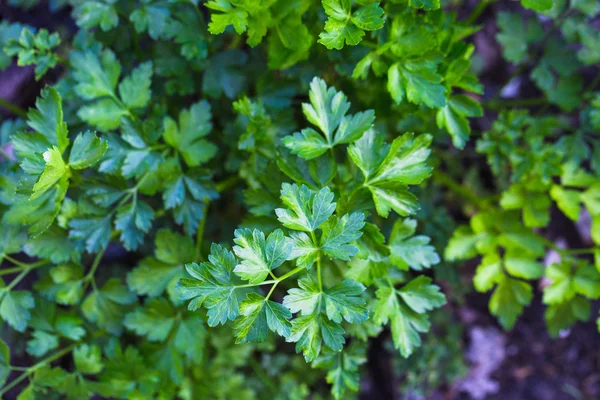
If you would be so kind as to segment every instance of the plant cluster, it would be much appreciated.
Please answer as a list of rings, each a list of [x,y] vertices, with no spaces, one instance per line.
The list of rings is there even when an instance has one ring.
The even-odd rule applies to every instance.
[[[46,30],[6,20],[0,23],[0,68],[31,65],[43,88],[29,112],[3,99],[0,104],[14,116],[0,124],[0,318],[4,327],[0,350],[0,392],[23,400],[43,397],[76,399],[94,396],[124,399],[168,398],[255,399],[345,398],[358,393],[370,343],[388,333],[396,371],[408,375],[404,387],[426,391],[463,373],[457,322],[435,310],[457,300],[468,290],[456,269],[459,260],[478,260],[472,286],[479,292],[490,292],[489,310],[506,330],[513,327],[539,285],[551,336],[591,317],[592,301],[600,297],[600,150],[599,33],[590,22],[600,11],[594,0],[524,0],[511,11],[497,13],[497,40],[514,72],[503,88],[488,88],[479,80],[478,54],[471,38],[482,28],[475,22],[495,0],[482,0],[472,12],[462,1],[418,0],[264,0],[161,1],[51,0],[51,10],[69,10],[77,28],[58,24]],[[589,247],[572,249],[557,244],[547,228],[559,214],[577,223],[590,238]],[[507,87],[528,81],[539,98],[506,98]],[[8,0],[11,6],[23,9],[42,7],[37,0]],[[444,374],[427,374],[427,367],[440,362],[451,365]],[[544,265],[548,252],[558,253],[557,262]],[[439,339],[447,331],[453,339]]]

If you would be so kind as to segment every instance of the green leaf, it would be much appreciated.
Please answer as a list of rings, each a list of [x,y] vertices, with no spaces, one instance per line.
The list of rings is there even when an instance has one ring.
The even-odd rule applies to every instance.
[[[514,63],[518,63],[522,61],[526,55],[529,46],[542,37],[543,33],[543,29],[537,19],[531,18],[525,21],[521,15],[516,13],[502,12],[498,14],[498,19],[499,33],[495,36],[503,48],[503,55],[505,59]]]
[[[318,303],[319,303],[322,298],[322,292],[319,288],[317,280],[311,275],[306,275],[298,280],[298,284],[301,288],[293,288],[288,291],[288,295],[285,296],[283,300],[283,305],[289,309],[292,313],[296,313],[300,312],[302,315],[306,315],[314,313]]]
[[[175,285],[175,279],[181,277],[183,273],[185,264],[191,262],[194,258],[195,249],[192,239],[186,236],[183,236],[166,229],[162,229],[157,232],[155,239],[155,258],[148,257],[140,261],[139,265],[130,272],[127,276],[127,282],[130,288],[139,295],[147,295],[151,297],[155,297],[160,295],[167,289]]]
[[[6,343],[2,340],[0,340],[0,385],[3,386],[11,372],[10,365],[10,349]]]
[[[181,279],[175,287],[181,300],[192,300],[187,307],[193,312],[204,304],[208,311],[208,325],[212,327],[224,323],[228,320],[234,320],[239,312],[238,300],[235,291],[235,285],[231,282],[233,269],[237,265],[237,261],[232,253],[220,245],[212,244],[208,263],[203,263],[199,265],[195,263],[187,264],[185,268],[194,279]]]
[[[178,150],[182,155],[186,163],[190,166],[197,166],[206,162],[212,158],[217,152],[217,147],[212,143],[202,138],[209,134],[212,128],[210,105],[205,101],[201,101],[191,106],[189,110],[182,111],[179,116],[179,128],[174,120],[167,118],[163,122],[164,130],[164,137],[166,142]]]
[[[158,6],[160,5],[145,4],[145,5],[137,9],[131,14],[129,18],[138,33],[148,31],[149,36],[154,40],[158,40],[161,38],[167,38],[167,27],[170,20],[170,14],[169,9]]]
[[[375,304],[374,313],[374,322],[379,325],[386,324],[391,320],[391,328],[394,347],[400,350],[403,357],[407,357],[411,355],[417,347],[421,346],[421,341],[419,333],[426,332],[430,326],[429,320],[425,314],[418,314],[397,299],[398,297],[392,288],[385,287],[377,290],[376,294],[378,299]]]
[[[234,273],[251,284],[258,284],[264,281],[271,271],[283,264],[290,257],[293,246],[289,238],[285,237],[283,233],[280,229],[274,231],[265,239],[264,233],[258,230],[239,229],[234,232],[235,237],[234,241],[237,245],[233,247],[233,251],[242,261],[234,268]]]
[[[80,3],[74,8],[73,15],[76,20],[76,22],[80,27],[89,29],[98,26],[104,31],[108,31],[118,26],[119,20],[116,7],[114,5],[111,1],[92,0]]]
[[[549,192],[552,199],[556,201],[557,205],[562,212],[573,221],[578,221],[580,213],[580,200],[581,202],[580,192],[574,190],[570,190],[566,189],[559,185],[553,185]]]
[[[283,138],[284,144],[291,150],[292,154],[297,154],[301,157],[308,160],[318,157],[336,145],[350,143],[361,137],[363,133],[372,126],[375,116],[373,110],[345,116],[350,106],[345,95],[332,87],[327,87],[325,81],[315,77],[311,82],[309,91],[310,103],[303,103],[303,111],[308,121],[318,127],[326,138],[324,138],[311,128],[307,128]]]
[[[494,291],[490,299],[489,306],[490,311],[493,315],[497,316],[502,326],[507,330],[512,329],[518,316],[522,313],[523,307],[530,304],[533,295],[531,285],[522,281],[505,276],[499,279],[498,285]]]
[[[27,114],[27,123],[32,129],[41,134],[52,146],[56,146],[60,155],[66,149],[69,143],[67,126],[63,120],[62,99],[56,90],[51,87],[47,87],[42,90],[40,97],[36,101],[36,109],[31,109]]]
[[[292,252],[289,257],[290,260],[296,259],[296,265],[303,268],[310,269],[314,263],[315,263],[319,253],[319,248],[318,244],[314,243],[311,237],[309,237],[305,232],[293,232],[289,234],[293,244]]]
[[[425,268],[429,268],[441,261],[434,247],[429,245],[430,237],[420,235],[414,236],[416,228],[416,220],[407,218],[403,220],[399,219],[395,223],[391,233],[389,246],[390,252],[389,260],[394,265],[403,270],[413,269],[419,271]]]
[[[68,176],[68,168],[63,159],[61,153],[57,147],[53,146],[52,148],[43,153],[43,158],[46,164],[45,168],[37,181],[33,187],[33,192],[31,196],[32,200],[37,199],[58,183],[63,177]]]
[[[544,315],[550,335],[553,337],[559,337],[560,332],[569,328],[578,321],[588,321],[591,313],[590,307],[590,303],[581,297],[576,297],[571,300],[564,303],[557,304],[548,306]]]
[[[266,299],[255,293],[249,293],[246,299],[240,303],[240,314],[234,324],[236,343],[257,342],[262,342],[267,338],[268,330],[269,329],[284,337],[289,336],[291,323],[288,321],[292,316],[288,308],[280,304]]]
[[[0,289],[0,317],[10,325],[14,329],[20,332],[24,332],[30,318],[30,311],[28,311],[34,307],[34,299],[30,292],[26,291],[6,291],[6,289]]]
[[[75,349],[73,352],[73,360],[76,368],[79,373],[90,375],[94,375],[100,373],[104,367],[102,360],[100,346],[84,344]]]
[[[366,289],[363,285],[350,279],[346,279],[341,283],[329,289],[324,292],[325,311],[328,318],[337,323],[341,323],[342,318],[351,323],[362,322],[368,318],[368,311],[365,305],[365,300],[359,297]]]
[[[440,288],[438,286],[431,284],[431,278],[420,276],[405,284],[398,292],[398,294],[411,309],[420,314],[427,312],[446,304],[445,296],[440,292]]]
[[[342,353],[338,353],[325,349],[321,355],[312,363],[313,368],[328,369],[326,381],[332,385],[331,392],[336,399],[342,399],[348,391],[353,392],[357,392],[359,388],[360,375],[358,370],[359,366],[366,362],[366,347],[362,345],[357,345],[357,342],[353,342],[349,348],[345,349]]]
[[[112,278],[107,281],[103,287],[89,294],[82,304],[81,309],[85,317],[90,321],[97,324],[101,328],[116,335],[120,334],[123,328],[123,320],[130,307],[127,307],[136,301],[136,296],[128,290],[127,286],[121,284],[120,279]]]
[[[306,361],[311,362],[320,354],[323,343],[332,350],[336,351],[340,351],[343,347],[345,340],[343,336],[344,331],[340,325],[325,318],[320,312],[316,312],[298,317],[293,320],[290,335],[286,340],[289,342],[296,342],[296,352],[302,351]]]
[[[385,144],[382,140],[374,138],[375,131],[371,130],[366,132],[364,136],[349,147],[349,154],[353,161],[361,170],[365,178],[364,186],[370,190],[379,215],[387,217],[392,209],[403,216],[415,213],[418,209],[418,204],[415,196],[408,191],[408,184],[419,184],[431,174],[431,168],[425,163],[430,153],[429,146],[433,137],[427,134],[415,136],[411,133],[407,133],[395,139],[391,146]]]
[[[143,243],[144,236],[152,226],[152,222],[154,218],[154,211],[149,205],[136,198],[131,203],[122,206],[118,208],[115,220],[115,228],[121,232],[120,239],[127,250],[135,250],[139,245]]]
[[[139,66],[132,71],[130,75],[123,79],[118,88],[121,99],[129,109],[140,108],[146,107],[151,97],[151,89],[150,89],[153,70],[153,63],[149,61],[139,65]]]
[[[336,216],[332,217],[321,227],[322,231],[322,235],[320,239],[320,247],[328,257],[349,261],[358,251],[357,247],[348,243],[358,240],[362,234],[361,230],[364,225],[364,214],[361,213],[345,214],[340,220]]]
[[[307,186],[303,185],[299,187],[295,184],[283,183],[281,191],[281,199],[287,209],[279,208],[275,210],[279,221],[287,228],[307,232],[313,232],[318,228],[332,215],[335,210],[336,203],[333,202],[334,195],[328,187],[324,187],[318,192],[310,190]]]
[[[121,124],[121,120],[124,116],[128,115],[128,111],[122,107],[113,100],[107,98],[92,103],[80,108],[77,114],[79,118],[91,125],[96,127],[103,132],[107,132],[118,128]]]
[[[404,64],[396,63],[390,66],[388,73],[388,81],[387,88],[396,104],[403,102],[405,97],[410,102],[418,105],[423,104],[431,108],[443,108],[446,104],[446,89],[441,83],[442,79],[436,70],[436,63],[426,60],[414,60]]]
[[[553,1],[551,0],[521,0],[521,4],[525,7],[537,12],[549,11],[553,6]]]
[[[228,26],[232,25],[237,33],[241,34],[246,31],[248,23],[248,12],[242,8],[233,7],[228,0],[213,0],[206,3],[206,7],[218,11],[223,12],[218,14],[214,13],[211,14],[211,21],[208,26],[209,32],[213,34],[222,34]]]
[[[430,326],[429,318],[425,312],[441,306],[446,303],[444,295],[439,292],[439,288],[431,283],[431,279],[423,276],[419,276],[406,284],[398,291],[390,287],[381,287],[376,293],[378,299],[375,304],[373,320],[378,325],[386,324],[390,319],[394,347],[400,350],[403,357],[409,357],[421,343],[419,334],[428,331]]]
[[[112,51],[108,50],[104,50],[99,56],[88,50],[85,52],[76,51],[71,53],[70,58],[71,65],[73,69],[73,75],[77,83],[75,90],[80,97],[87,100],[91,100],[102,97],[116,97],[115,91],[121,71],[121,66]]]
[[[330,146],[323,137],[312,128],[306,128],[301,131],[294,133],[293,136],[285,136],[282,140],[286,147],[290,149],[293,154],[297,154],[298,156],[308,160],[318,157],[325,153],[330,147]]]
[[[105,153],[108,147],[108,142],[97,137],[96,134],[89,131],[78,135],[75,139],[73,143],[69,157],[69,167],[76,169],[81,169],[89,167],[97,163]]]
[[[334,49],[341,50],[344,45],[344,41],[348,45],[355,45],[359,43],[364,35],[364,31],[371,31],[381,29],[384,24],[383,11],[377,2],[362,6],[352,13],[352,1],[348,0],[323,0],[322,4],[328,17],[325,26],[325,31],[320,34],[319,43],[324,44],[329,50]]]
[[[112,231],[111,226],[111,215],[104,217],[77,218],[70,221],[69,224],[70,229],[69,234],[69,238],[73,239],[83,245],[88,253],[92,254],[106,248],[110,240],[110,236]]]
[[[168,336],[174,326],[175,318],[175,311],[167,299],[160,298],[148,299],[144,306],[137,308],[126,316],[123,322],[126,328],[133,331],[138,335],[147,337],[149,341],[158,342],[164,341]]]
[[[435,10],[440,8],[440,0],[409,0],[409,3],[412,7],[427,10]]]
[[[59,60],[58,56],[51,51],[60,44],[60,38],[58,33],[51,34],[45,29],[41,29],[34,34],[29,28],[26,27],[21,30],[20,38],[7,41],[3,49],[7,55],[18,56],[18,65],[23,66],[35,64],[35,77],[37,81],[50,69],[56,66]]]

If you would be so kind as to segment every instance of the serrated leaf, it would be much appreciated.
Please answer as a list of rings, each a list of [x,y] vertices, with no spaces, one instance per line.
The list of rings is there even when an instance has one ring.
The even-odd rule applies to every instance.
[[[73,352],[73,360],[77,371],[83,374],[95,375],[102,371],[104,366],[102,362],[101,351],[100,346],[84,344],[75,349]]]
[[[47,141],[52,145],[57,147],[59,153],[62,153],[67,147],[69,143],[67,126],[63,120],[62,99],[56,90],[52,87],[45,87],[40,96],[36,101],[36,109],[31,109],[27,114],[27,124],[34,130],[42,134]]]
[[[146,107],[151,97],[151,89],[150,89],[153,72],[153,63],[149,61],[141,64],[131,72],[131,74],[123,79],[118,88],[121,99],[129,109],[140,108]]]
[[[86,168],[95,164],[100,160],[105,153],[108,147],[108,143],[106,141],[99,138],[93,133],[89,131],[78,135],[75,139],[73,143],[69,157],[69,167],[76,169],[81,169]]]
[[[264,281],[271,271],[278,267],[290,257],[293,246],[289,238],[285,237],[282,231],[278,229],[270,234],[265,240],[265,234],[257,230],[239,229],[234,232],[235,237],[234,241],[237,245],[233,247],[233,251],[241,260],[240,264],[236,265],[234,272],[241,278],[248,281],[251,284],[258,284]]]
[[[291,313],[287,308],[278,303],[268,300],[261,296],[255,293],[249,293],[246,298],[240,305],[240,314],[234,324],[236,343],[257,342],[261,342],[265,340],[269,329],[284,337],[289,336],[291,323],[288,321],[291,317]]]
[[[412,219],[400,219],[395,222],[390,239],[389,247],[390,251],[389,261],[402,270],[406,270],[409,268],[419,271],[425,268],[429,268],[441,261],[434,247],[430,245],[430,238],[422,235],[412,236],[415,233],[416,221]]]
[[[175,320],[175,312],[169,301],[163,298],[149,299],[144,306],[137,308],[126,316],[123,322],[127,329],[135,331],[138,335],[147,337],[149,341],[155,341],[162,342],[167,338],[173,327]]]
[[[186,163],[190,166],[197,166],[208,161],[216,154],[217,150],[216,146],[212,143],[202,138],[209,134],[212,128],[210,104],[204,100],[191,106],[189,110],[182,111],[179,115],[179,127],[174,120],[167,118],[163,122],[165,141],[179,151],[182,155]]]
[[[335,351],[340,351],[345,341],[343,335],[344,331],[340,325],[323,317],[323,314],[318,312],[298,317],[293,320],[290,334],[286,341],[291,342],[296,342],[296,352],[302,351],[306,361],[311,362],[320,354],[323,344]]]
[[[154,217],[154,210],[148,204],[136,198],[131,203],[122,206],[118,208],[115,220],[115,228],[121,232],[120,239],[127,250],[135,250],[139,245],[143,243],[144,236],[148,231],[152,225]]]
[[[364,225],[364,214],[361,213],[345,214],[342,218],[332,217],[321,227],[322,231],[322,235],[320,239],[320,247],[328,257],[349,261],[358,251],[357,247],[348,243],[358,240],[362,234],[361,230]]]
[[[28,311],[34,307],[34,299],[30,292],[26,291],[5,291],[4,289],[0,289],[0,317],[10,325],[14,329],[20,332],[24,332],[30,318],[30,311]]]
[[[313,232],[318,228],[332,215],[335,210],[336,203],[333,202],[334,195],[328,187],[324,187],[318,192],[314,192],[304,185],[299,187],[295,184],[283,183],[281,191],[281,198],[287,209],[279,208],[275,210],[279,221],[287,228],[307,232]]]
[[[210,327],[225,323],[228,319],[233,320],[238,316],[239,307],[234,285],[231,281],[233,270],[237,263],[233,253],[219,245],[212,244],[208,263],[203,263],[199,265],[195,263],[187,264],[185,268],[194,279],[181,279],[175,288],[181,300],[192,300],[187,307],[193,311],[204,305],[208,310],[208,323]]]
[[[363,285],[350,279],[346,279],[341,283],[333,287],[328,289],[324,292],[325,310],[327,317],[334,322],[341,323],[342,318],[350,323],[362,322],[368,318],[368,311],[365,305],[366,301],[359,296],[364,292],[365,288]]]

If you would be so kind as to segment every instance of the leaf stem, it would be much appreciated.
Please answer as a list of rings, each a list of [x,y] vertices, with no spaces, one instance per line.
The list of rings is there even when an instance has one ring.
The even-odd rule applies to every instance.
[[[316,260],[317,266],[317,271],[319,287],[320,291],[322,291],[322,286],[321,265],[321,252],[319,249],[318,255]],[[313,245],[318,246],[318,243],[314,231],[310,231],[311,237],[311,239],[313,243]]]
[[[97,253],[96,257],[94,259],[91,267],[87,274],[86,274],[82,280],[84,284],[83,290],[85,291],[87,289],[87,285],[91,282],[94,288],[95,291],[96,289],[94,275],[106,250],[108,246],[107,246]]]
[[[200,223],[197,231],[195,247],[195,260],[203,260],[202,251],[202,246],[204,233],[208,211],[210,204],[209,200],[205,200],[205,203],[203,217]]]
[[[445,186],[455,193],[464,198],[472,202],[476,206],[480,209],[484,209],[487,208],[487,203],[485,199],[479,197],[469,189],[455,181],[449,175],[442,171],[438,169],[436,169],[433,174],[433,179],[439,184]]]
[[[0,270],[0,276],[19,272],[23,270],[23,269],[27,269],[32,270],[49,264],[50,262],[46,260],[41,260],[37,262],[30,264],[26,264],[20,265],[16,267]]]
[[[495,0],[483,0],[478,3],[477,7],[473,10],[465,22],[466,25],[471,25],[475,23],[475,22],[479,17],[491,3],[495,2]]]
[[[51,263],[47,260],[41,260],[34,263],[28,264],[15,259],[12,257],[8,255],[4,255],[4,258],[14,264],[18,266],[22,269],[23,268],[28,268],[32,269]],[[1,271],[0,270],[0,274],[2,274],[5,270]]]
[[[13,279],[9,285],[4,288],[7,292],[13,289],[30,271],[30,268],[24,268],[18,276]]]
[[[10,383],[6,386],[0,390],[0,397],[5,394],[29,376],[33,372],[42,367],[58,359],[71,352],[77,345],[74,343],[54,354],[28,368],[20,375]]]
[[[236,175],[225,179],[223,181],[217,182],[215,184],[217,192],[221,193],[226,191],[233,187],[240,181],[240,177]]]
[[[494,110],[506,107],[520,107],[539,106],[548,105],[548,100],[544,97],[537,97],[539,98],[515,99],[497,99],[488,101],[483,103],[483,106]]]
[[[27,114],[26,110],[7,100],[3,98],[0,98],[0,107],[4,108],[20,118],[26,119],[27,118]]]

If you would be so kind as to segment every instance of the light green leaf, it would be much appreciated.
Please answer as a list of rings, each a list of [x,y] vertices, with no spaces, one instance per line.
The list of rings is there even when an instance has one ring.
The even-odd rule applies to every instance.
[[[269,329],[284,337],[289,336],[291,324],[288,320],[292,317],[289,309],[278,303],[268,300],[261,296],[255,293],[249,293],[246,299],[240,305],[240,315],[234,323],[236,343],[255,342],[261,342],[265,340]]]
[[[358,239],[362,234],[361,230],[364,225],[364,214],[361,213],[345,214],[340,220],[336,217],[331,217],[322,227],[322,235],[320,241],[320,247],[327,256],[347,261],[358,252],[357,248],[349,243]]]
[[[68,168],[63,159],[61,153],[57,147],[53,146],[52,148],[43,153],[43,158],[46,164],[45,168],[37,181],[33,187],[33,192],[31,196],[31,201],[38,198],[51,188],[68,173]]]
[[[347,322],[351,323],[362,322],[368,318],[368,311],[365,305],[365,300],[360,297],[366,288],[363,285],[350,279],[346,279],[338,285],[326,290],[323,297],[325,301],[325,309],[327,317],[334,322],[341,323],[343,317]]]
[[[408,270],[409,267],[419,271],[425,268],[429,268],[441,261],[434,247],[429,245],[430,237],[420,235],[413,236],[416,226],[416,221],[412,219],[398,219],[395,223],[391,233],[389,246],[390,252],[389,261],[402,270]]]
[[[108,142],[97,137],[96,134],[89,131],[78,135],[75,139],[73,143],[69,157],[69,167],[76,169],[83,169],[96,164],[104,154],[108,147]]]
[[[294,184],[283,183],[281,191],[281,198],[287,209],[279,208],[275,210],[279,220],[286,228],[307,232],[313,232],[318,228],[332,215],[335,210],[336,203],[333,202],[334,195],[328,187],[324,187],[318,192],[314,192],[304,185],[300,187]]]
[[[26,291],[10,291],[6,292],[5,289],[0,289],[0,317],[10,325],[14,329],[20,332],[24,332],[30,318],[30,311],[28,311],[34,307],[34,299],[30,292]]]
[[[234,242],[238,245],[233,247],[233,251],[241,259],[241,263],[235,267],[234,272],[241,278],[248,281],[251,284],[258,284],[264,281],[271,271],[283,264],[290,257],[293,247],[292,242],[286,237],[280,229],[274,231],[265,239],[265,234],[257,230],[252,231],[249,229],[237,229],[234,234],[235,235]]]
[[[130,75],[123,79],[118,88],[121,99],[126,104],[129,109],[140,108],[146,107],[151,97],[151,89],[150,89],[153,70],[153,63],[149,61],[144,63],[143,63],[133,70]]]
[[[27,124],[33,129],[43,135],[50,144],[57,147],[60,154],[67,148],[69,143],[67,126],[63,120],[62,99],[56,90],[51,87],[46,87],[42,92],[40,97],[36,101],[36,109],[31,109],[27,114]]]
[[[208,325],[212,327],[224,323],[228,320],[234,320],[238,315],[239,307],[234,285],[231,280],[233,270],[236,265],[237,261],[232,253],[220,245],[212,244],[208,263],[203,263],[199,265],[195,263],[187,264],[185,268],[194,279],[181,279],[175,288],[181,300],[193,300],[188,304],[188,309],[194,311],[204,304],[208,311]]]
[[[104,367],[102,361],[101,350],[99,346],[84,344],[75,349],[73,352],[73,358],[75,367],[79,373],[90,375],[94,375],[100,373]]]
[[[191,106],[189,110],[183,110],[179,115],[179,128],[175,121],[167,117],[163,123],[165,141],[179,151],[182,155],[186,163],[190,166],[197,166],[206,162],[212,158],[217,152],[216,145],[202,138],[210,133],[212,127],[210,105],[205,101],[201,101]]]

